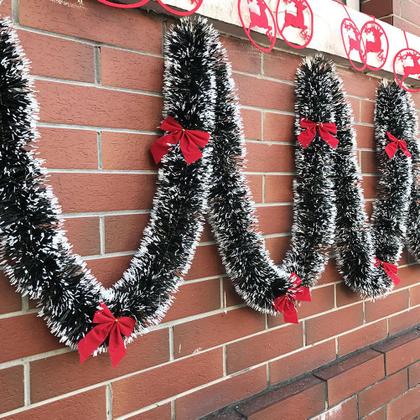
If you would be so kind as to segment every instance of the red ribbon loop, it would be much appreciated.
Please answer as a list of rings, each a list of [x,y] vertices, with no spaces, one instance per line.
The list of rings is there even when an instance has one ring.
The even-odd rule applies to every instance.
[[[273,301],[273,305],[276,311],[283,313],[283,317],[285,322],[290,323],[298,323],[298,317],[296,307],[296,301],[302,301],[311,302],[311,296],[309,287],[301,286],[302,280],[293,272],[289,278],[294,279],[292,287],[283,295],[276,297]]]
[[[171,146],[178,144],[180,144],[180,148],[185,160],[188,164],[192,164],[202,157],[202,149],[206,146],[210,138],[210,134],[204,131],[186,129],[181,126],[176,119],[169,115],[160,125],[160,129],[168,133],[156,140],[154,144],[151,147],[151,153],[156,164],[158,164],[161,160],[168,152]]]
[[[301,128],[305,130],[298,135],[297,139],[303,148],[307,148],[312,142],[315,138],[318,131],[319,136],[331,147],[334,149],[336,149],[340,141],[334,136],[337,134],[337,127],[335,123],[330,123],[314,122],[308,119],[302,118],[300,122]]]
[[[124,344],[123,337],[131,335],[134,329],[136,322],[132,317],[122,317],[116,318],[105,304],[101,302],[100,309],[95,312],[93,322],[96,326],[88,332],[84,338],[78,342],[78,351],[80,355],[80,364],[87,360],[109,337],[108,345],[112,366],[115,367],[125,355],[126,349]]]
[[[392,281],[395,286],[396,286],[400,283],[400,279],[397,273],[398,273],[398,267],[397,265],[382,261],[377,258],[375,258],[375,267],[382,267],[385,272]]]
[[[389,132],[387,130],[386,134],[388,138],[390,141],[385,148],[385,151],[390,159],[392,159],[395,155],[398,149],[399,149],[409,158],[413,157],[412,156],[407,147],[407,144],[405,140],[402,140],[397,138]]]

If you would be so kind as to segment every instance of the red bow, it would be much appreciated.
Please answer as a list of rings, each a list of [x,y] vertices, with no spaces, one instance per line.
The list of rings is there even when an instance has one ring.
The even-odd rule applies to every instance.
[[[305,129],[298,136],[297,138],[303,148],[307,148],[312,142],[315,138],[318,131],[319,136],[329,145],[334,149],[338,147],[339,141],[336,137],[334,137],[337,133],[337,127],[335,123],[325,123],[319,122],[317,123],[307,119],[302,118],[300,122],[301,129]]]
[[[311,296],[309,287],[301,286],[302,280],[293,272],[289,278],[294,279],[292,287],[283,295],[276,297],[273,301],[273,305],[277,312],[283,312],[284,321],[290,323],[299,323],[298,319],[296,307],[296,301],[302,301],[311,302]]]
[[[82,363],[97,350],[100,345],[104,343],[107,338],[109,338],[108,344],[111,361],[113,368],[117,365],[124,356],[126,352],[122,336],[127,336],[131,335],[134,329],[136,322],[132,317],[122,317],[116,318],[105,304],[100,304],[101,309],[97,310],[94,315],[93,322],[96,326],[88,332],[84,338],[78,342],[78,349],[80,356],[80,362]]]
[[[406,156],[410,158],[412,157],[412,156],[407,147],[407,145],[406,141],[397,138],[389,132],[387,131],[386,133],[390,141],[385,148],[385,151],[390,159],[392,159],[396,153],[398,149],[401,149]]]
[[[398,271],[398,267],[397,265],[382,261],[377,258],[375,258],[375,267],[382,267],[385,272],[392,281],[395,286],[396,286],[400,283],[400,279],[397,273]]]
[[[191,164],[200,159],[202,156],[201,150],[206,146],[210,138],[210,134],[204,131],[184,129],[173,117],[169,116],[160,124],[160,129],[169,133],[155,141],[151,148],[152,155],[156,164],[160,162],[163,157],[167,154],[171,145],[180,144],[181,151],[187,163]]]

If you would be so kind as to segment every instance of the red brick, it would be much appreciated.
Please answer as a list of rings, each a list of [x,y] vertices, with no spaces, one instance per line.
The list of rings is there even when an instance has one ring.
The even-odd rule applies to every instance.
[[[133,251],[137,249],[141,241],[143,232],[146,225],[149,220],[149,214],[134,214],[130,215],[110,216],[104,218],[105,224],[105,252],[116,252]]]
[[[313,376],[309,376],[293,383],[268,392],[235,407],[236,411],[240,412],[244,417],[250,420],[265,420],[269,419],[284,420],[303,418],[308,418],[320,413],[324,408],[325,400],[325,384]]]
[[[215,380],[223,376],[222,355],[222,348],[207,352],[178,361],[117,381],[112,383],[113,399],[113,416],[119,416],[125,414],[186,391]]]
[[[412,389],[402,396],[388,404],[387,415],[387,419],[391,420],[406,419],[415,419],[418,415],[420,411],[420,386]]]
[[[342,402],[335,406],[331,408],[327,411],[316,417],[312,420],[353,420],[358,418],[357,404],[357,400],[356,396]]]
[[[3,273],[0,273],[0,314],[17,311],[21,310],[22,305],[21,296],[16,292],[14,287],[10,283]]]
[[[397,287],[398,288],[405,287],[412,284],[416,284],[419,282],[420,276],[420,264],[416,264],[414,265],[410,265],[410,266],[399,269],[399,275],[402,281],[401,282]]]
[[[91,212],[106,211],[127,210],[150,209],[152,205],[152,201],[155,190],[155,175],[137,174],[107,174],[55,173],[51,175],[51,183],[62,207],[64,212]]]
[[[376,197],[376,191],[377,179],[379,179],[375,176],[364,176],[362,182],[362,189],[363,187],[364,197],[367,199],[372,199]]]
[[[55,82],[38,81],[35,85],[38,92],[37,98],[40,105],[40,120],[43,122],[81,125],[99,127],[123,128],[137,130],[147,130],[154,131],[160,122],[162,102],[161,97],[132,93],[115,91],[107,88],[74,85]]]
[[[269,54],[265,54],[263,57],[264,69],[264,73],[266,76],[282,80],[294,81],[295,77],[297,68],[300,64],[303,58],[300,56],[276,50],[274,50]]]
[[[1,369],[0,372],[0,414],[17,408],[24,404],[24,389],[23,366],[16,366],[11,368]]]
[[[326,284],[339,281],[342,278],[340,273],[339,273],[334,260],[330,259],[324,271],[321,276],[321,278],[318,283],[319,284]]]
[[[350,103],[352,110],[355,122],[360,122],[361,120],[361,102],[359,99],[350,97],[348,99]]]
[[[156,170],[157,168],[153,161],[150,151],[150,147],[157,138],[157,136],[108,132],[102,132],[102,160],[104,169],[123,170]]]
[[[165,404],[144,412],[140,414],[132,416],[130,416],[130,420],[171,420],[171,405],[172,404],[169,403]]]
[[[55,32],[104,43],[126,47],[137,50],[149,51],[157,54],[161,53],[162,37],[162,27],[160,19],[154,17],[139,10],[123,10],[107,6],[95,1],[83,2],[83,7],[66,7],[58,2],[46,2],[41,9],[39,5],[39,0],[27,0],[19,6],[19,21],[21,25],[28,26],[51,32]]]
[[[269,363],[270,375],[270,382],[273,384],[282,382],[301,375],[319,367],[336,359],[335,340],[330,340],[311,347],[305,348],[298,352],[275,361]]]
[[[262,79],[257,77],[253,77],[240,74],[235,74],[234,78],[237,84],[239,91],[240,102],[244,105],[278,110],[283,111],[293,112],[294,105],[293,92],[293,87],[288,84]]]
[[[261,121],[261,112],[259,111],[244,109],[241,110],[241,115],[243,119],[244,131],[245,137],[248,139],[260,140],[262,138],[261,131],[262,124]]]
[[[390,315],[394,313],[399,312],[407,308],[409,304],[409,294],[408,290],[404,290],[399,292],[393,293],[389,295],[383,299],[378,300],[375,302],[365,302],[365,313],[366,321],[369,322]]]
[[[385,374],[384,369],[384,362],[383,355],[372,350],[366,350],[347,359],[338,362],[328,367],[322,368],[313,374],[327,382],[328,392],[328,399],[329,405],[334,405],[383,378]]]
[[[361,151],[361,169],[363,174],[373,174],[377,173],[376,158],[376,153],[372,151]]]
[[[220,275],[224,273],[224,268],[221,261],[216,245],[207,245],[205,246],[198,246],[193,261],[191,268],[187,274],[186,279],[194,279],[206,277],[210,277]]]
[[[372,413],[365,417],[365,420],[386,420],[386,407],[383,407],[378,410]]]
[[[148,368],[169,361],[169,337],[168,330],[158,330],[140,337],[132,344],[128,346],[126,355],[116,369],[111,366],[108,353],[90,359],[82,365],[79,362],[79,356],[77,352],[63,354],[32,362],[30,366],[31,380],[31,399],[33,403],[44,400],[104,381],[130,373]]]
[[[303,345],[303,333],[302,324],[298,325],[292,325],[273,330],[230,344],[226,348],[227,370],[229,374],[246,368],[295,350]]]
[[[324,312],[334,307],[334,286],[332,285],[311,290],[312,299],[310,303],[303,303],[298,309],[298,313],[299,319],[303,319],[308,317],[319,313]],[[283,324],[283,318],[281,314],[278,314],[278,316],[270,316],[268,319],[268,323],[269,327]]]
[[[393,399],[404,393],[407,389],[407,371],[401,371],[381,381],[369,388],[359,393],[359,415],[364,416],[378,408]]]
[[[338,307],[343,306],[362,301],[362,299],[359,294],[353,291],[347,286],[346,286],[344,282],[340,282],[340,283],[336,285],[336,295],[337,305]]]
[[[260,230],[263,234],[287,233],[291,230],[292,220],[292,206],[269,206],[267,207],[257,207],[258,226]]]
[[[229,61],[231,62],[233,70],[238,71],[256,74],[261,73],[261,53],[251,45],[248,41],[226,36],[222,36],[221,39],[223,45],[227,50]]]
[[[409,379],[409,384],[410,388],[414,387],[420,384],[420,362],[417,362],[409,367],[408,371]]]
[[[244,303],[242,299],[239,295],[235,290],[231,281],[229,278],[224,278],[223,281],[223,307],[228,307],[242,304]]]
[[[2,17],[5,16],[10,15],[11,13],[11,0],[4,0],[0,5],[0,13]]]
[[[0,363],[36,354],[58,349],[64,346],[58,342],[60,341],[50,333],[44,321],[35,314],[29,314],[8,318],[0,319],[0,329],[3,337],[13,337],[13,341],[4,339],[2,343],[2,350],[0,353]]]
[[[186,283],[179,289],[178,293],[176,293],[174,302],[164,319],[164,322],[175,320],[198,314],[212,311],[220,308],[220,280],[218,279],[199,282]]]
[[[266,388],[266,374],[265,367],[260,367],[242,374],[228,378],[222,382],[212,385],[176,400],[176,418],[179,420],[185,419],[186,420],[200,418],[205,415],[224,406],[254,395]]]
[[[246,143],[247,153],[247,158],[248,162],[245,169],[250,172],[290,172],[294,171],[293,155],[294,151],[293,147],[287,145],[277,144],[266,144],[251,142]]]
[[[361,103],[361,121],[367,123],[373,124],[374,122],[375,101],[368,101],[362,100]]]
[[[263,176],[261,175],[251,175],[247,174],[246,177],[247,184],[251,191],[252,197],[255,203],[261,203],[263,200]]]
[[[101,64],[101,81],[103,85],[140,90],[160,92],[162,88],[163,72],[163,60],[162,58],[109,48],[103,47],[100,54]]]
[[[264,115],[264,140],[272,141],[289,142],[293,143],[295,141],[294,130],[294,122],[295,118],[291,115],[287,115],[265,112]]]
[[[174,341],[175,357],[179,357],[225,343],[249,335],[253,334],[264,329],[264,317],[260,314],[247,308],[234,310],[174,326]]]
[[[26,420],[31,419],[38,420],[51,418],[53,412],[56,419],[76,419],[103,420],[106,416],[106,387],[100,387],[89,391],[81,393],[27,410],[11,416],[8,420]]]
[[[310,344],[336,335],[357,327],[363,323],[363,317],[362,304],[359,304],[337,310],[306,321],[306,331],[307,343]],[[330,322],[333,318],[334,322]]]
[[[73,41],[65,40],[57,37],[31,32],[23,31],[19,31],[19,37],[26,54],[31,62],[31,73],[36,75],[87,82],[94,82],[95,77],[94,64],[94,50],[92,46]]]
[[[64,228],[67,232],[68,239],[73,246],[73,251],[83,256],[88,255],[96,255],[100,253],[99,221],[98,217],[87,217],[85,218],[76,218],[66,219],[64,223]]]
[[[339,355],[344,355],[352,352],[367,346],[383,339],[387,336],[387,320],[382,320],[377,322],[370,325],[364,326],[357,330],[344,335],[338,337],[338,341]]]
[[[383,343],[374,346],[374,349],[385,354],[385,357],[387,376],[415,362],[420,359],[420,331],[414,330],[415,331],[410,331],[402,335],[391,339]]]
[[[265,175],[265,202],[269,203],[272,202],[293,202],[293,192],[292,188],[294,176],[290,175]]]
[[[344,88],[348,94],[356,96],[363,98],[367,98],[373,100],[375,99],[376,91],[378,80],[374,78],[368,76],[364,74],[360,74],[354,71],[350,70],[338,69],[339,74],[343,80],[344,84]]]
[[[273,238],[266,238],[265,240],[266,248],[274,262],[278,264],[282,261],[289,246],[289,237],[275,237]]]
[[[366,148],[373,149],[374,147],[374,131],[373,127],[368,126],[356,125],[354,127],[356,132],[357,144],[358,148]]]
[[[420,305],[420,285],[416,286],[409,289],[410,297],[410,306],[413,306]]]
[[[102,283],[104,287],[110,287],[121,278],[123,273],[129,266],[133,256],[123,256],[104,258],[93,259],[87,261],[88,268],[91,269],[95,277]]]
[[[415,325],[419,323],[420,317],[420,307],[416,307],[397,315],[388,318],[389,334],[394,334]]]
[[[98,169],[98,163],[97,136],[96,131],[62,129],[54,128],[45,128],[41,127],[39,131],[40,133],[40,140],[38,144],[39,148],[40,157],[46,161],[45,166],[51,169]]]

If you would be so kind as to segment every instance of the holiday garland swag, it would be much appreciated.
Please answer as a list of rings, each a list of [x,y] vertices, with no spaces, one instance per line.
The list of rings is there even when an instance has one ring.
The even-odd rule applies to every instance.
[[[34,152],[36,106],[24,58],[15,34],[7,20],[0,21],[0,46],[3,56],[0,67],[1,131],[0,154],[1,175],[0,198],[1,265],[20,292],[38,300],[38,306],[52,332],[64,343],[80,351],[81,361],[108,348],[114,365],[124,356],[125,345],[162,319],[183,276],[189,268],[203,225],[204,216],[207,211],[225,265],[237,291],[252,308],[268,313],[283,312],[286,321],[297,322],[295,301],[310,301],[309,287],[315,283],[326,265],[329,250],[334,247],[339,267],[347,285],[364,296],[376,297],[388,292],[396,278],[396,265],[405,239],[418,259],[420,250],[418,184],[412,180],[418,170],[419,151],[415,138],[416,119],[409,94],[393,84],[379,86],[375,120],[380,179],[372,226],[367,223],[355,154],[355,140],[350,109],[332,63],[319,56],[306,60],[298,70],[296,81],[296,177],[294,185],[294,218],[290,249],[280,267],[274,264],[266,251],[262,237],[255,229],[255,210],[242,170],[244,154],[242,126],[230,66],[216,31],[203,19],[185,19],[169,31],[165,39],[164,118],[161,128],[167,133],[152,146],[155,162],[161,162],[158,185],[149,222],[140,245],[128,269],[113,287],[106,289],[95,279],[81,258],[73,253],[61,227],[59,206],[50,189],[44,185],[45,172]]]

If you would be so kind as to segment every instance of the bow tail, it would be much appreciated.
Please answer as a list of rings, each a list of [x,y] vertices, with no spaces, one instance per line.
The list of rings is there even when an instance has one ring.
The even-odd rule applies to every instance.
[[[390,142],[392,143],[388,143],[385,147],[385,151],[389,158],[390,159],[392,159],[395,155],[397,151],[398,147],[396,143],[394,142]]]
[[[307,128],[297,136],[297,139],[303,148],[307,148],[311,143],[315,137],[316,134],[315,127],[307,127]]]
[[[401,281],[398,275],[397,270],[397,269],[393,267],[391,268],[384,267],[385,271],[388,276],[392,281],[395,286],[397,286],[400,282]]]
[[[126,349],[118,323],[114,323],[110,333],[109,342],[109,352],[112,366],[115,367],[117,366],[126,353]]]
[[[106,339],[112,326],[112,323],[106,323],[97,325],[86,334],[84,338],[79,341],[78,346],[78,350],[80,357],[80,363],[82,363],[88,359],[98,348]]]
[[[294,304],[291,300],[287,299],[285,303],[283,313],[284,322],[297,324],[299,323],[298,318],[298,316],[296,308]]]
[[[202,153],[200,149],[196,143],[194,137],[184,133],[180,141],[180,148],[183,155],[187,163],[190,164],[194,163],[202,157]]]
[[[336,149],[339,143],[339,140],[329,131],[324,127],[320,127],[319,132],[320,136],[328,145],[334,149]]]
[[[169,134],[161,137],[155,141],[152,145],[150,150],[154,160],[157,165],[168,152],[170,147],[170,145],[175,145],[178,141],[178,140],[173,134]]]

